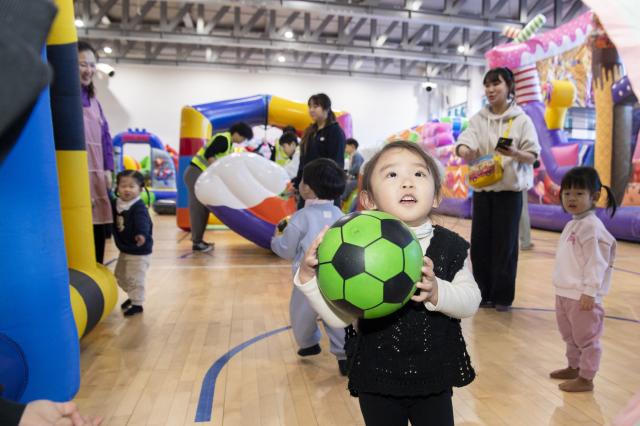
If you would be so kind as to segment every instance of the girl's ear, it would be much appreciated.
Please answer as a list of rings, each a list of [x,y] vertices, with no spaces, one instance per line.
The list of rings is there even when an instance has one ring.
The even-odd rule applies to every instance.
[[[373,198],[369,192],[367,191],[361,191],[360,194],[361,200],[363,207],[367,210],[373,210],[377,209],[377,207]]]
[[[596,203],[599,201],[601,194],[601,190],[595,191],[597,192],[592,193],[592,200],[595,204]]]
[[[434,197],[432,208],[438,208],[441,202],[441,195],[437,197]]]

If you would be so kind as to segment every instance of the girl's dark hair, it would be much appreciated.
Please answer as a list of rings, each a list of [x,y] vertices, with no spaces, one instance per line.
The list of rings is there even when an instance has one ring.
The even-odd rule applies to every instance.
[[[617,203],[613,193],[609,187],[602,184],[597,171],[592,167],[583,166],[579,167],[574,167],[566,173],[561,182],[561,192],[570,189],[583,189],[588,191],[592,194],[599,192],[603,187],[606,191],[607,195],[607,209],[611,211],[611,218],[615,214],[617,207]]]
[[[344,190],[346,183],[346,177],[345,173],[339,165],[333,160],[325,158],[319,158],[308,163],[303,170],[303,182],[309,186],[320,200],[334,200],[341,196]]]
[[[125,177],[130,177],[134,179],[138,184],[142,190],[145,186],[145,179],[142,173],[136,170],[123,170],[117,174],[116,181],[116,189],[119,184],[121,179]]]
[[[362,190],[367,192],[373,194],[371,183],[373,171],[383,154],[394,149],[403,149],[415,154],[419,157],[424,160],[426,166],[434,181],[435,196],[434,200],[440,200],[442,178],[439,166],[435,159],[428,154],[420,147],[415,143],[407,141],[395,141],[386,145],[379,151],[375,154],[365,163],[364,168],[362,184]]]
[[[359,146],[359,144],[357,140],[353,138],[348,138],[346,141],[346,145],[351,145],[355,147],[356,150]]]
[[[87,51],[91,51],[94,55],[97,61],[99,60],[99,56],[97,52],[93,47],[92,45],[87,42],[83,41],[78,41],[78,53],[84,52]],[[93,82],[91,82],[87,88],[88,90],[89,97],[91,98],[95,97],[95,87]]]
[[[123,170],[117,174],[116,178],[116,182],[115,195],[119,197],[118,191],[118,187],[120,182],[122,178],[127,177],[131,177],[137,182],[141,189],[141,191],[144,190],[147,194],[147,199],[149,202],[149,206],[151,203],[151,197],[149,192],[145,184],[145,178],[143,174],[136,170]]]
[[[500,76],[507,86],[509,91],[508,95],[513,96],[515,93],[515,81],[513,72],[509,68],[503,67],[497,67],[489,70],[485,75],[483,80],[483,84],[500,82]]]
[[[247,123],[243,122],[238,122],[231,125],[229,129],[229,133],[232,134],[236,133],[243,137],[247,140],[253,139],[253,131],[251,127]]]

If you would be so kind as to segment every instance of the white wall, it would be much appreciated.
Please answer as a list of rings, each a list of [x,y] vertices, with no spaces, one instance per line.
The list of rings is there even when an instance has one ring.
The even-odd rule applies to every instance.
[[[289,99],[304,102],[314,93],[325,92],[331,97],[334,109],[345,110],[352,113],[354,136],[364,146],[374,146],[390,134],[426,121],[428,112],[439,114],[441,96],[426,93],[417,82],[413,82],[326,76],[284,75],[265,73],[231,72],[197,68],[127,65],[117,64],[114,78],[96,78],[97,95],[102,104],[113,135],[130,127],[145,128],[159,136],[163,142],[178,149],[180,109],[185,105],[205,103],[260,94],[270,94]]]

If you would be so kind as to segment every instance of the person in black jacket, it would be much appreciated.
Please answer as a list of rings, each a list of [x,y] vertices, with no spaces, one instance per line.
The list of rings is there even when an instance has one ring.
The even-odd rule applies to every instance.
[[[341,168],[344,167],[344,157],[346,141],[344,132],[339,125],[331,108],[331,100],[325,93],[319,93],[311,96],[308,101],[309,114],[313,122],[305,131],[303,135],[300,147],[301,151],[297,176],[292,181],[294,188],[297,190],[302,178],[302,172],[306,164],[318,158],[328,158],[334,160]],[[304,205],[304,200],[299,197],[298,204],[298,209]],[[335,203],[339,206],[339,198]]]
[[[128,298],[121,306],[125,316],[131,316],[143,312],[145,275],[149,265],[153,246],[152,231],[153,225],[146,206],[140,198],[140,194],[144,187],[144,178],[141,173],[133,170],[124,170],[117,175],[117,198],[112,204],[115,227],[113,233],[115,242],[120,252],[115,270],[115,274],[118,284],[127,294]]]

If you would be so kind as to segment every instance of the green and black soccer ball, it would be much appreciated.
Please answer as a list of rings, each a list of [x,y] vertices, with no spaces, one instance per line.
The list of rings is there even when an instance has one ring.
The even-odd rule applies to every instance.
[[[399,309],[409,300],[416,290],[415,283],[421,279],[421,270],[423,263],[423,254],[419,243],[410,229],[402,222],[389,214],[377,211],[363,211],[349,214],[335,222],[325,235],[318,249],[318,268],[317,277],[321,293],[331,307],[357,317],[367,319],[383,317],[392,313]]]

